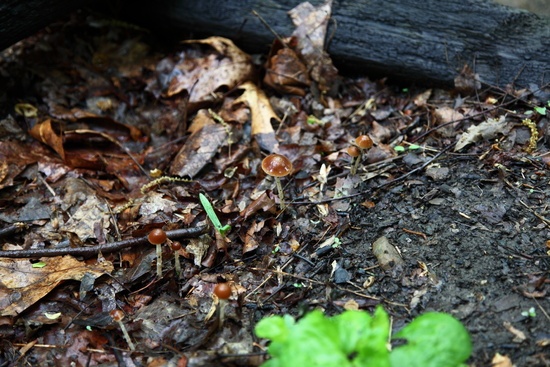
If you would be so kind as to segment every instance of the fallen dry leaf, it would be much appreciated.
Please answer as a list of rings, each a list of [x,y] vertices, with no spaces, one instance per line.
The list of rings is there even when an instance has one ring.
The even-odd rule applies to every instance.
[[[32,263],[29,259],[14,259],[0,258],[0,316],[16,316],[46,295],[62,281],[71,279],[79,281],[86,275],[96,278],[104,274],[112,272],[114,268],[111,262],[105,261],[91,265],[81,262],[70,256],[60,256],[39,259],[47,265],[41,268],[33,268]]]
[[[318,83],[319,90],[325,93],[331,91],[332,93],[337,86],[338,71],[334,66],[330,57],[326,51],[324,45],[326,37],[327,26],[331,15],[332,0],[328,0],[323,4],[317,7],[308,2],[304,2],[288,12],[296,28],[293,34],[298,41],[297,49],[303,57],[310,72],[310,77]]]
[[[505,355],[502,355],[498,353],[496,353],[491,362],[491,366],[496,367],[513,367],[513,365],[509,357]]]
[[[274,130],[271,121],[273,119],[279,121],[278,117],[274,111],[269,100],[263,91],[259,89],[252,82],[247,82],[239,87],[239,89],[244,89],[244,93],[240,97],[235,100],[235,103],[243,103],[250,109],[251,115],[251,133],[258,143],[261,148],[269,152],[273,152],[277,144]]]
[[[466,132],[462,134],[454,149],[455,152],[460,150],[467,145],[484,139],[485,140],[493,139],[499,134],[507,135],[511,129],[511,124],[507,123],[504,115],[502,115],[497,119],[493,119],[491,118],[480,124],[471,126]]]
[[[184,177],[188,176],[192,178],[202,170],[212,159],[220,147],[228,143],[228,134],[226,128],[220,124],[211,123],[206,124],[200,129],[191,134],[172,162],[170,169],[170,174]]]
[[[308,75],[307,67],[299,58],[295,51],[287,47],[283,47],[278,41],[274,41],[266,67],[266,73],[264,79],[264,83],[276,90],[280,92],[293,94],[304,97],[306,93],[305,88],[309,86],[311,82]]]
[[[39,165],[58,164],[61,162],[58,157],[50,158],[48,151],[44,146],[37,142],[29,143],[14,141],[0,141],[0,189],[11,186],[18,175],[25,170],[28,165],[39,162]]]
[[[226,87],[230,89],[252,78],[254,69],[249,55],[240,50],[231,40],[220,37],[211,37],[206,39],[185,41],[185,45],[203,45],[208,46],[212,49],[198,56],[192,53],[186,55],[184,51],[174,70],[170,70],[164,95],[171,97],[183,91],[189,92],[189,104],[213,101],[217,98],[213,94],[221,87]]]
[[[264,226],[265,225],[265,221],[261,221],[259,222],[254,222],[247,231],[246,234],[244,243],[243,248],[243,254],[254,250],[258,248],[259,244],[259,243],[256,238],[256,233],[260,231]]]
[[[65,160],[65,153],[63,145],[63,138],[61,130],[59,126],[53,124],[51,119],[48,119],[39,123],[38,123],[29,131],[30,135],[39,141],[49,146],[61,156],[61,158]]]

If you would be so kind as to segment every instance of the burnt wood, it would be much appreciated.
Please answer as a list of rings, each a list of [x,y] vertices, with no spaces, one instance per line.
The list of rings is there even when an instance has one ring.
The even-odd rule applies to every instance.
[[[342,1],[334,0],[331,27],[332,36],[327,50],[341,70],[350,70],[392,77],[396,80],[426,82],[449,85],[465,64],[470,65],[485,83],[502,87],[513,82],[517,88],[531,84],[544,85],[550,78],[550,20],[528,12],[499,5],[487,0],[356,0]],[[208,0],[139,0],[127,2],[124,11],[139,23],[166,30],[173,36],[180,31],[193,31],[197,36],[218,35],[234,39],[238,45],[248,51],[266,51],[275,36],[250,12],[257,11],[276,32],[283,36],[291,35],[293,26],[287,12],[302,0],[234,0],[230,1]],[[322,1],[310,0],[312,4],[319,5]]]
[[[532,83],[540,86],[548,83],[550,71],[550,20],[525,11],[505,7],[486,0],[354,0],[342,1],[334,0],[328,50],[340,70],[390,77],[394,81],[430,83],[452,85],[453,79],[466,63],[471,66],[485,83],[502,87],[512,83],[517,87],[528,86]],[[147,0],[125,0],[121,2],[122,15],[145,26],[164,31],[172,37],[193,31],[196,36],[217,35],[231,38],[246,51],[265,53],[274,38],[273,34],[250,12],[255,9],[278,34],[285,36],[292,34],[293,26],[287,13],[302,0],[158,0],[154,2]],[[2,0],[0,4],[0,50],[5,48],[82,6],[92,2],[87,0]],[[319,5],[321,0],[310,0],[315,5]]]
[[[0,0],[0,50],[4,49],[26,37],[30,36],[54,21],[61,19],[77,9],[90,2],[90,0]]]

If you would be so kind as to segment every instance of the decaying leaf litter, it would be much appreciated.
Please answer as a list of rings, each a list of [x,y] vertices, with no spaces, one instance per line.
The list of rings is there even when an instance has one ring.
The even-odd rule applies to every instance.
[[[503,91],[486,85],[478,89],[474,72],[465,69],[457,80],[461,91],[389,86],[384,81],[340,76],[322,47],[330,8],[311,9],[305,4],[291,12],[298,28],[293,38],[275,41],[265,64],[257,64],[229,40],[217,37],[185,42],[165,51],[142,30],[80,14],[3,52],[1,65],[3,87],[1,158],[2,228],[2,362],[29,365],[43,360],[53,365],[106,365],[115,363],[158,365],[259,365],[263,359],[262,342],[253,335],[253,327],[264,315],[289,313],[297,316],[316,306],[331,314],[350,308],[371,309],[381,302],[393,317],[396,330],[414,316],[429,310],[450,312],[465,324],[475,341],[471,365],[481,366],[506,357],[517,365],[548,366],[548,256],[550,236],[548,206],[549,125],[546,110],[550,96],[544,86]],[[182,275],[175,276],[173,252],[165,245],[162,278],[156,278],[155,248],[140,240],[156,227],[181,236]],[[287,156],[293,162],[293,175],[282,179],[289,207],[280,213],[274,180],[260,169],[262,158],[273,152]],[[356,175],[350,175],[352,159],[346,152],[356,137],[367,133],[376,144],[364,154]],[[211,228],[199,200],[199,192],[207,195],[222,223],[232,225],[225,237]],[[218,300],[212,292],[219,281],[232,286],[222,325],[216,315]],[[136,350],[132,353],[109,312],[120,309]],[[129,247],[100,251],[122,241],[130,241]],[[86,254],[66,255],[77,248],[91,248]],[[191,233],[180,233],[189,227],[202,229]]]

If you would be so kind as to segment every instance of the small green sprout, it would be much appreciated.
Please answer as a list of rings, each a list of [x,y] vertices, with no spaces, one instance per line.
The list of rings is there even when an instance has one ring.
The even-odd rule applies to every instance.
[[[309,115],[307,118],[307,124],[312,125],[321,125],[324,123],[316,117],[312,115]]]
[[[532,318],[536,317],[536,311],[534,307],[532,307],[527,311],[525,311],[521,312],[521,315],[525,317],[529,317]]]
[[[199,192],[199,198],[202,205],[205,210],[208,217],[214,226],[217,231],[223,236],[231,230],[231,226],[228,224],[222,226],[220,221],[216,214],[214,209],[212,205],[206,196]]]
[[[41,261],[40,262],[34,263],[32,264],[32,268],[42,268],[46,266],[46,263]]]
[[[537,113],[541,115],[545,115],[546,113],[546,107],[540,107],[536,106],[535,108],[534,106],[534,109]]]
[[[402,153],[406,151],[407,150],[412,151],[422,149],[422,147],[418,145],[414,144],[409,144],[406,148],[403,146],[399,145],[394,147],[394,150],[398,153]]]

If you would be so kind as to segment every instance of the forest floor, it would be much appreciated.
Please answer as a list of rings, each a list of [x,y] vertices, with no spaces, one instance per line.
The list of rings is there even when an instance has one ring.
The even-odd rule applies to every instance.
[[[327,55],[320,54],[326,70],[308,75],[312,59],[283,48],[251,58],[226,40],[217,38],[168,45],[143,29],[81,12],[4,51],[0,56],[0,232],[2,247],[0,254],[0,366],[16,365],[83,366],[259,366],[265,359],[265,343],[254,335],[254,326],[266,315],[289,314],[297,318],[315,307],[332,316],[350,308],[371,311],[381,304],[393,318],[392,328],[397,331],[417,316],[428,311],[447,312],[462,322],[472,337],[473,351],[469,366],[488,366],[501,354],[517,366],[550,366],[549,268],[550,234],[550,95],[547,90],[504,90],[475,83],[473,72],[464,71],[461,90],[444,90],[418,86],[397,86],[364,77],[337,76]],[[182,274],[176,275],[173,252],[164,245],[162,277],[156,276],[156,250],[141,239],[152,229],[161,227],[181,243]],[[260,169],[262,159],[272,151],[289,157],[294,171],[282,180],[287,207],[281,212],[275,182]],[[362,153],[356,175],[347,150],[360,134],[369,134],[375,146]],[[225,236],[211,228],[198,194],[206,193],[222,223],[232,226]],[[217,322],[218,299],[211,294],[218,282],[227,282],[232,288],[223,325]],[[135,345],[133,353],[109,313],[117,308],[125,312],[124,322]],[[388,260],[374,254],[371,245],[382,238],[399,253]],[[115,249],[106,246],[137,238]]]

